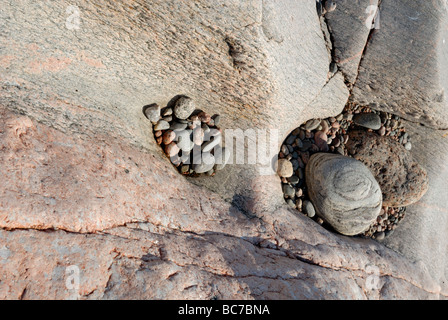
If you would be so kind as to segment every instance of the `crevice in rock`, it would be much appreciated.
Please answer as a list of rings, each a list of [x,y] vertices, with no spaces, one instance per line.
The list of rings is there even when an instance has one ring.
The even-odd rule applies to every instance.
[[[356,86],[359,77],[360,69],[362,65],[368,45],[371,41],[374,35],[377,30],[375,27],[376,22],[375,19],[380,15],[382,0],[378,0],[378,6],[377,13],[374,20],[372,22],[372,27],[370,31],[363,49],[362,52],[359,64],[357,69],[356,78],[352,86],[350,93],[352,93],[353,88]]]

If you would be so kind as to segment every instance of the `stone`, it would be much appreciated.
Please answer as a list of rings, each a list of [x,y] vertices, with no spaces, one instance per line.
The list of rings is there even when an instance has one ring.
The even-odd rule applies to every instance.
[[[410,151],[412,149],[412,145],[411,142],[406,142],[404,146],[406,150]]]
[[[295,189],[289,185],[288,184],[284,184],[283,187],[283,192],[285,196],[285,197],[294,198],[295,196]]]
[[[417,163],[412,156],[399,142],[387,137],[381,137],[376,134],[362,131],[351,131],[349,140],[346,146],[349,153],[356,159],[364,163],[371,171],[380,185],[383,193],[383,202],[384,206],[397,207],[407,206],[417,202],[428,191],[428,180],[426,170]]]
[[[298,184],[300,180],[299,177],[293,175],[293,176],[288,179],[289,183],[293,184],[291,185],[296,185]]]
[[[211,116],[208,114],[204,112],[200,112],[198,115],[200,121],[207,124],[211,121]]]
[[[353,122],[358,125],[369,129],[375,130],[379,130],[381,127],[381,120],[379,116],[377,114],[373,113],[359,113],[361,114],[356,114],[353,119]]]
[[[329,150],[328,143],[327,144],[328,136],[322,131],[318,131],[315,135],[314,140],[315,138],[315,143],[319,148],[320,150],[325,152]]]
[[[154,125],[154,129],[155,131],[162,130],[166,130],[170,128],[170,124],[166,121],[162,120],[159,120],[155,126]]]
[[[171,143],[165,146],[165,152],[169,157],[173,157],[177,155],[180,151],[180,150],[176,143],[175,142],[171,142]]]
[[[186,123],[174,122],[170,125],[169,129],[175,131],[182,131],[186,129],[187,128],[187,124]]]
[[[176,102],[174,109],[174,114],[176,118],[184,120],[188,118],[195,110],[195,106],[192,99],[184,96],[179,98]]]
[[[193,163],[192,168],[195,172],[199,174],[201,173],[205,173],[209,171],[213,168],[215,164],[215,160],[214,156],[209,153],[202,153],[201,155],[201,159],[200,163]]]
[[[190,170],[190,166],[188,165],[182,165],[181,169],[181,173],[184,174],[188,174]]]
[[[305,125],[304,124],[304,129],[308,131],[311,131],[316,129],[320,124],[320,120],[316,119],[312,119],[308,121],[307,121]]]
[[[280,177],[288,178],[292,176],[294,172],[293,170],[293,166],[291,162],[285,159],[279,159],[277,163],[277,172]]]
[[[385,232],[384,232],[380,231],[382,232],[378,232],[374,235],[376,240],[380,241],[385,239]]]
[[[332,100],[339,95],[323,93],[332,87],[343,93],[347,90],[340,71],[327,83],[329,57],[313,1],[222,1],[212,6],[208,1],[152,1],[114,2],[113,7],[97,0],[79,2],[81,30],[65,29],[67,3],[60,1],[38,1],[24,0],[19,11],[15,6],[2,6],[0,22],[1,35],[0,146],[0,204],[0,299],[154,299],[370,299],[439,299],[447,296],[446,280],[437,273],[427,273],[427,263],[445,271],[446,225],[440,223],[444,216],[444,183],[434,185],[440,192],[441,198],[428,198],[427,206],[415,207],[415,218],[432,215],[434,224],[422,223],[395,235],[400,246],[415,243],[421,254],[437,258],[421,265],[373,241],[353,241],[324,230],[316,223],[285,208],[278,177],[258,174],[259,165],[228,166],[220,178],[181,176],[160,152],[160,147],[152,142],[148,121],[138,110],[149,100],[167,104],[176,94],[186,93],[207,109],[231,119],[232,128],[278,128],[280,138],[308,119],[329,117],[341,111],[347,98]],[[433,143],[417,143],[412,151],[427,144],[430,148],[423,152],[441,164],[433,177],[444,171],[446,147],[434,152]],[[67,290],[65,266],[77,265],[81,271],[79,290]],[[369,290],[370,265],[380,266],[382,290]],[[406,236],[428,241],[403,241]],[[101,37],[94,37],[93,29],[101,32]],[[442,144],[444,132],[436,132]],[[63,22],[46,24],[42,28],[42,21]],[[124,167],[131,169],[131,175],[123,172]]]
[[[160,119],[161,114],[161,110],[160,106],[156,104],[152,104],[144,107],[144,113],[147,118],[154,124],[156,124]]]
[[[328,132],[330,127],[327,121],[328,120],[322,120],[321,123],[322,128],[321,132],[322,130],[326,135]]]
[[[302,202],[304,203],[303,204],[302,207],[304,211],[304,213],[306,213],[309,218],[313,218],[315,215],[315,209],[313,205],[310,201],[306,200]]]
[[[176,134],[171,130],[167,130],[163,135],[163,141],[162,139],[163,144],[167,145],[171,143],[176,138]]]
[[[361,162],[352,158],[328,153],[318,153],[311,156],[310,161],[306,168],[306,180],[310,199],[314,205],[317,215],[327,222],[338,232],[344,235],[353,236],[367,231],[376,220],[380,212],[382,205],[382,196],[380,187],[369,169]]]
[[[163,117],[172,116],[173,112],[173,109],[168,107],[166,108],[164,108],[162,112],[162,115]]]

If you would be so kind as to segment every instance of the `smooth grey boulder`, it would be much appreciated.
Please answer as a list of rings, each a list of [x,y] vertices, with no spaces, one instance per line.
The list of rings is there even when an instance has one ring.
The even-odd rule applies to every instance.
[[[423,0],[407,1],[383,0],[380,5],[379,28],[373,32],[360,65],[358,79],[354,87],[352,100],[363,105],[369,105],[378,110],[387,111],[398,115],[408,120],[421,123],[434,128],[441,129],[448,128],[448,107],[446,93],[448,89],[448,37],[446,31],[448,26],[447,9],[447,1],[429,1]]]
[[[352,158],[333,154],[321,153],[317,153],[312,156],[306,168],[306,178],[309,196],[316,210],[316,214],[326,221],[339,233],[350,236],[356,235],[366,231],[379,215],[382,205],[382,195],[380,187],[369,169],[362,163]]]

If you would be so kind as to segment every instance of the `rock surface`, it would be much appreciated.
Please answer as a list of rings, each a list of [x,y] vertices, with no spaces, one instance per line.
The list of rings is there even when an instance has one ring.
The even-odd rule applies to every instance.
[[[448,128],[448,102],[446,93],[448,89],[448,46],[446,32],[448,25],[448,14],[446,1],[427,1],[423,0],[413,1],[382,0],[380,6],[379,26],[372,33],[367,45],[360,65],[358,78],[353,90],[353,100],[363,105],[373,104],[375,108],[393,113],[411,121],[418,122],[437,129]],[[351,28],[345,32],[350,32]]]
[[[117,1],[112,5],[99,1],[77,2],[80,25],[76,28],[64,2],[39,2],[27,0],[21,2],[21,11],[11,2],[2,1],[0,13],[0,177],[0,298],[5,299],[407,299],[448,298],[443,278],[436,278],[422,266],[372,241],[341,237],[279,205],[284,203],[278,176],[261,175],[258,166],[228,165],[212,179],[186,179],[175,170],[152,137],[153,133],[141,107],[155,102],[164,107],[177,95],[189,95],[210,114],[221,114],[224,128],[279,128],[279,144],[290,131],[311,118],[323,118],[340,113],[348,97],[348,90],[339,71],[328,81],[328,55],[313,1],[216,1],[212,7],[208,1]],[[80,286],[78,290],[66,288],[68,267],[80,267]],[[372,266],[378,266],[379,282],[371,291],[368,287]]]
[[[355,3],[348,1],[338,1],[336,8],[333,12],[327,14],[326,19],[328,27],[333,39],[334,58],[339,68],[345,76],[346,80],[353,84],[355,83],[357,78],[359,65],[372,27],[373,17],[375,17],[378,6],[378,0],[359,0]]]
[[[356,235],[366,231],[379,215],[382,204],[382,200],[381,189],[372,174],[367,167],[360,162],[351,158],[333,154],[323,153],[317,153],[312,156],[309,163],[306,168],[306,177],[308,190],[308,194],[316,210],[317,215],[327,222],[338,232],[345,235]]]
[[[382,137],[374,133],[370,133],[362,131],[353,131],[349,133],[350,138],[346,146],[349,153],[356,159],[364,163],[372,172],[381,187],[383,195],[383,202],[384,206],[398,207],[405,206],[418,202],[428,190],[428,179],[426,170],[419,165],[413,158],[411,154],[398,142],[387,137]]]

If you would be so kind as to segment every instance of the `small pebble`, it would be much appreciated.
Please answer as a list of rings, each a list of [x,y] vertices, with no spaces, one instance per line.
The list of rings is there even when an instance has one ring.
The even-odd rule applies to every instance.
[[[304,127],[306,129],[304,130],[310,131],[314,130],[320,125],[320,121],[316,119],[312,119],[308,121],[307,121]]]
[[[292,176],[294,172],[292,163],[289,161],[285,159],[282,159],[278,160],[278,168],[277,172],[280,177],[283,177],[288,178]]]
[[[373,113],[361,113],[356,115],[353,119],[354,123],[360,126],[370,129],[375,130],[379,130],[381,126],[381,120],[379,116]]]
[[[204,112],[202,112],[198,114],[198,116],[201,122],[208,124],[211,120],[211,116],[208,114]]]
[[[176,134],[171,130],[167,130],[163,135],[163,144],[167,145],[171,143],[176,137]]]
[[[307,217],[313,218],[315,215],[315,210],[313,205],[310,201],[306,200],[304,202],[303,200],[303,205],[304,213],[305,213],[309,216]]]
[[[385,233],[381,231],[382,232],[379,232],[374,235],[375,239],[379,241],[384,240],[385,236]]]
[[[155,124],[160,120],[161,112],[160,106],[159,106],[156,104],[151,104],[153,105],[145,106],[144,109],[144,113],[147,118],[154,124]]]
[[[190,166],[188,165],[182,165],[181,169],[181,173],[184,174],[188,174],[190,170]]]
[[[293,184],[291,185],[296,185],[298,184],[300,180],[299,177],[295,176],[293,176],[288,179],[289,183]]]
[[[170,116],[174,113],[173,112],[172,108],[164,108],[162,114],[163,117]]]
[[[293,200],[289,199],[286,201],[289,207],[290,206],[292,208],[296,208],[296,205]]]
[[[164,131],[155,131],[155,137],[157,138],[161,136],[162,136],[163,132]]]
[[[162,130],[166,130],[170,128],[170,124],[166,121],[162,120],[159,120],[155,126],[154,125],[154,129],[155,131]]]
[[[283,192],[285,196],[285,197],[294,198],[295,196],[295,189],[288,184],[284,184],[283,187]]]
[[[407,142],[405,145],[405,149],[409,151],[412,149],[412,145],[411,142]]]
[[[181,130],[185,130],[187,127],[187,123],[184,123],[174,122],[170,125],[169,129],[175,131]]]
[[[302,209],[302,201],[303,200],[299,199],[296,201],[296,207],[300,212]]]

